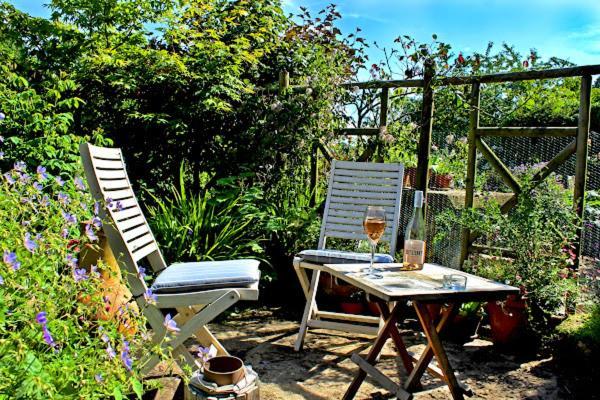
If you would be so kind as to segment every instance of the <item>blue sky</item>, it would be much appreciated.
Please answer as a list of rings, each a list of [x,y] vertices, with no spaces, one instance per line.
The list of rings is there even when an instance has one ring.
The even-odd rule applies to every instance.
[[[376,41],[381,45],[389,47],[399,34],[408,34],[421,41],[429,41],[432,33],[438,34],[440,40],[451,44],[454,50],[466,53],[484,50],[488,41],[513,43],[522,52],[527,53],[532,47],[537,49],[542,57],[555,56],[567,59],[577,64],[600,64],[600,0],[342,0],[335,2],[343,16],[341,27],[346,34],[361,26],[362,34],[369,42]],[[283,0],[285,11],[297,13],[301,5],[315,13],[333,1],[313,0]],[[44,0],[8,0],[17,7],[36,16],[48,16],[48,10],[43,7]],[[371,59],[379,59],[382,55],[373,47],[370,52]]]

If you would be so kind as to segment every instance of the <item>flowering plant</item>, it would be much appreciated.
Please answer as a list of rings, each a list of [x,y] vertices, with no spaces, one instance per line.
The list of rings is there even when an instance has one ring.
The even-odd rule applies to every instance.
[[[0,176],[0,308],[0,398],[105,398],[110,395],[120,399],[123,394],[134,392],[141,397],[143,388],[136,370],[137,355],[146,344],[143,318],[125,304],[119,311],[120,320],[137,321],[138,332],[133,336],[121,333],[119,322],[109,318],[105,320],[96,318],[107,307],[98,284],[108,269],[102,263],[88,268],[79,267],[77,247],[95,243],[98,239],[96,234],[102,223],[97,215],[99,205],[92,202],[80,177],[51,176],[42,165],[33,169],[18,161],[13,168]],[[81,232],[78,221],[90,221]]]

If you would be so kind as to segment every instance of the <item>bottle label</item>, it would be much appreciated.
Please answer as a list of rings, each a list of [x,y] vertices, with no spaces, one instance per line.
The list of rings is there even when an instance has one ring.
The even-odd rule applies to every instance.
[[[419,240],[406,240],[404,244],[404,257],[403,262],[409,264],[415,264],[420,265],[424,264],[425,258],[425,241]]]

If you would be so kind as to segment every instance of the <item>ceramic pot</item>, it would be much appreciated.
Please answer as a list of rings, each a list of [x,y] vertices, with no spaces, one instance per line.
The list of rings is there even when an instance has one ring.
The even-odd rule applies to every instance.
[[[520,340],[524,338],[525,330],[527,323],[527,307],[525,302],[520,296],[510,295],[505,302],[492,301],[488,302],[486,308],[489,316],[493,343],[502,346],[511,344],[515,344]]]
[[[204,368],[204,378],[209,381],[216,383],[219,386],[223,386],[235,384],[239,382],[244,377],[245,373],[243,362],[241,359],[233,356],[218,356],[208,360]]]

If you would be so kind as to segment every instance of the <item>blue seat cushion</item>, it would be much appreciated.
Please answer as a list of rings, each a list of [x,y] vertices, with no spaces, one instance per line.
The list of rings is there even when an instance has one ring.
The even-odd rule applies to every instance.
[[[240,260],[214,261],[200,262],[177,263],[173,264],[161,272],[155,280],[151,288],[154,293],[177,293],[198,291],[222,288],[239,288],[248,287],[260,280],[259,261],[250,259],[242,259]]]
[[[303,260],[319,264],[334,264],[365,263],[370,262],[371,257],[370,253],[361,253],[339,250],[327,250],[323,249],[321,250],[303,250],[297,255],[303,259]],[[393,257],[388,254],[376,253],[374,257],[374,263],[393,263],[394,261]]]

